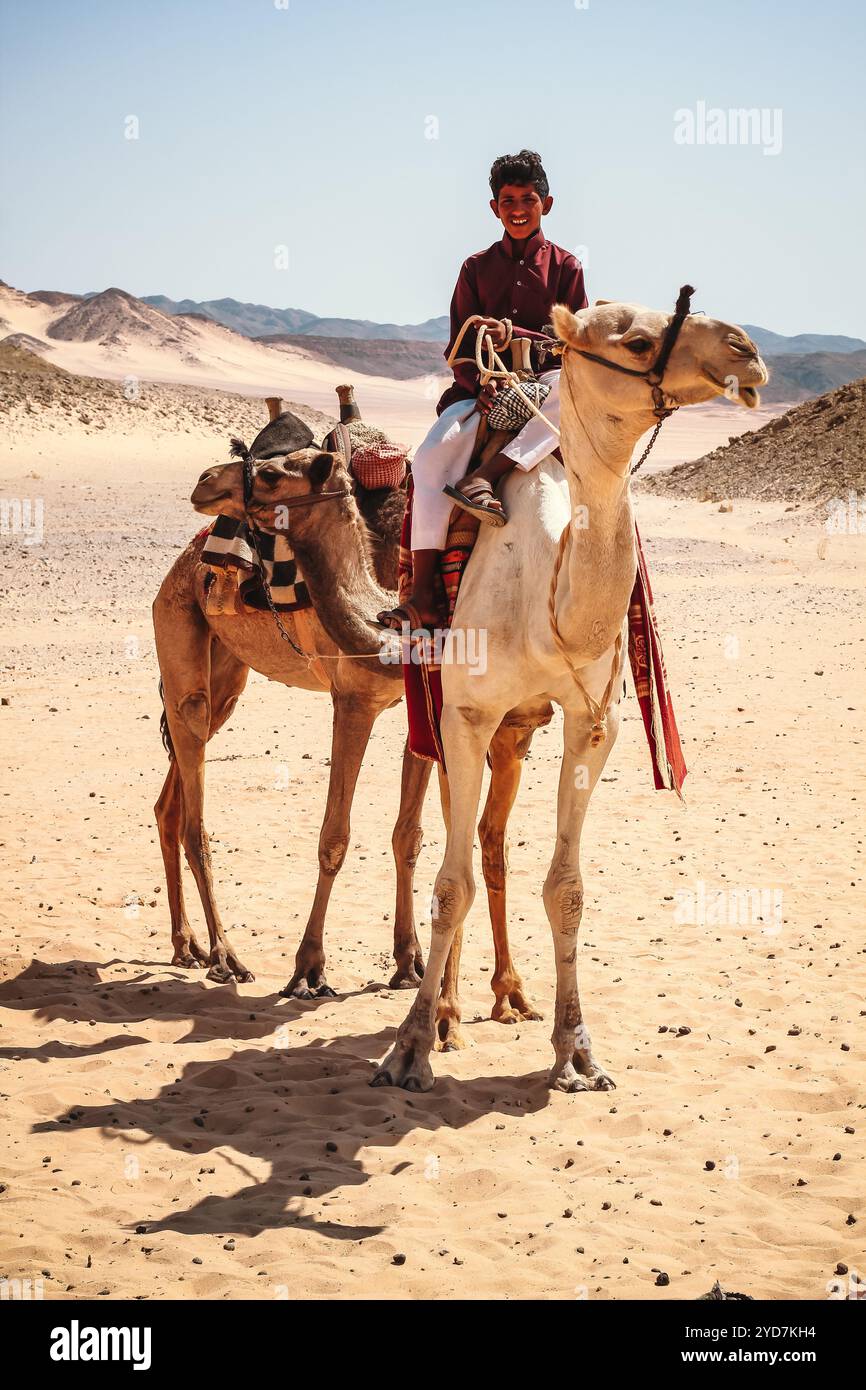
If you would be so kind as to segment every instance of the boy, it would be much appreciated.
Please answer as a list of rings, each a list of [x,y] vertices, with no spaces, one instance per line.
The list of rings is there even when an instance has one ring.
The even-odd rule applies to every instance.
[[[582,266],[573,255],[543,238],[539,225],[554,203],[539,154],[523,149],[519,154],[501,156],[490,170],[491,208],[504,227],[503,239],[464,261],[452,299],[449,353],[465,320],[473,314],[483,315],[498,351],[505,343],[507,332],[503,319],[510,318],[514,337],[536,337],[548,322],[553,303],[564,303],[575,311],[587,307]],[[495,383],[479,394],[478,370],[469,364],[454,366],[455,381],[437,404],[437,420],[415,454],[412,466],[414,488],[412,518],[413,592],[405,607],[379,613],[379,622],[399,629],[407,619],[414,626],[435,626],[439,619],[434,599],[434,578],[446,538],[456,490],[463,498],[457,503],[489,523],[504,526],[507,517],[491,489],[513,466],[528,472],[557,445],[556,436],[535,416],[489,464],[466,475],[481,417],[492,405]],[[541,378],[552,388],[540,410],[557,425],[559,420],[558,369]],[[460,351],[471,357],[475,340],[470,329]],[[451,496],[442,491],[451,484]]]

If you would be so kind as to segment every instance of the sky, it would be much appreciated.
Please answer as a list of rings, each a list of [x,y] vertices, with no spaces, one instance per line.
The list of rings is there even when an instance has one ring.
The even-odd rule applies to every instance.
[[[137,295],[237,299],[331,315],[406,323],[446,313],[461,261],[499,237],[486,180],[494,157],[526,146],[542,153],[555,201],[544,232],[584,260],[589,298],[628,299],[667,309],[685,280],[698,287],[694,305],[718,318],[790,332],[866,333],[866,282],[863,275],[866,7],[858,0],[525,0],[138,0],[0,0],[0,277],[20,288],[85,292],[117,285]],[[747,133],[728,112],[761,112]]]

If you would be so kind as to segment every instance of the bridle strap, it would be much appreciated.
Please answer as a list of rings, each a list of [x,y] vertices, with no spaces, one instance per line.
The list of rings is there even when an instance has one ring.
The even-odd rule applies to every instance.
[[[318,492],[295,497],[291,497],[275,505],[280,507],[291,508],[297,508],[314,505],[321,502],[350,495],[350,489],[345,488],[341,489]]]
[[[659,420],[665,419],[677,407],[670,407],[665,404],[662,382],[672,352],[684,323],[690,312],[691,297],[695,292],[694,287],[685,285],[680,288],[673,315],[666,328],[658,354],[652,366],[644,370],[630,368],[583,349],[567,345],[562,349],[575,352],[583,357],[607,368],[631,376],[645,379],[652,388],[654,412]]]

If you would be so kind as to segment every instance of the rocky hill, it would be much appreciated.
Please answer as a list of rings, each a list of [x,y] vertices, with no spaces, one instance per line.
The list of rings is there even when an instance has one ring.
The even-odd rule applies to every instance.
[[[224,435],[227,460],[230,437],[238,434],[249,442],[268,420],[263,399],[199,387],[141,382],[130,395],[121,382],[76,375],[32,352],[0,341],[0,420],[4,434],[13,439],[21,430],[55,433],[73,425],[88,435],[108,430],[123,434],[139,429],[178,434],[203,433]],[[288,400],[284,405],[309,425],[318,441],[333,427],[334,418]]]
[[[183,347],[185,338],[191,338],[187,325],[180,319],[167,315],[120,289],[112,287],[94,296],[74,303],[45,330],[49,338],[67,341],[88,342],[94,341],[106,346],[117,346],[133,341],[149,340],[153,347]]]
[[[866,489],[866,380],[858,380],[793,408],[756,431],[741,435],[699,459],[650,476],[643,481],[642,488],[652,492],[710,500],[739,497],[813,504]]]

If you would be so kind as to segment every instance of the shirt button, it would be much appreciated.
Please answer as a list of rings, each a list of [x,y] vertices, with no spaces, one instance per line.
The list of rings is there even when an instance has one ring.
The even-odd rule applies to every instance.
[[[522,282],[519,280],[518,279],[516,283],[518,287],[522,287]]]
[[[519,263],[522,267],[525,263],[525,260],[521,259]]]

